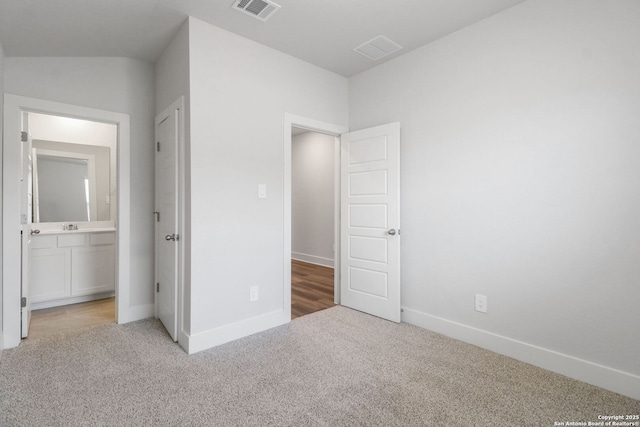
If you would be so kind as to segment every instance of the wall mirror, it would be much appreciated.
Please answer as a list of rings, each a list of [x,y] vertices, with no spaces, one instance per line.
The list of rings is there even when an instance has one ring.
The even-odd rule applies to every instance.
[[[33,178],[32,198],[32,222],[37,223],[57,223],[105,221],[115,221],[116,205],[116,159],[117,125],[36,113],[29,113],[28,126],[32,139],[32,148],[31,159]]]

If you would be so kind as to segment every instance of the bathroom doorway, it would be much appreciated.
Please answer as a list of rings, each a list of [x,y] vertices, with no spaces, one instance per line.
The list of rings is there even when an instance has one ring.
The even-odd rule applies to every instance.
[[[23,215],[30,230],[29,235],[23,235],[23,280],[32,314],[23,319],[22,335],[25,339],[32,328],[37,337],[64,331],[68,332],[115,321],[115,243],[117,204],[117,152],[118,130],[116,124],[35,112],[23,112],[23,128],[26,136],[23,140],[23,169],[24,173],[22,199]]]
[[[130,117],[125,114],[20,96],[5,94],[4,100],[3,203],[3,283],[10,284],[2,288],[3,299],[3,348],[10,348],[18,346],[28,324],[32,300],[28,277],[50,271],[55,272],[47,279],[54,284],[48,289],[34,287],[33,294],[37,296],[34,308],[43,309],[64,303],[77,303],[98,298],[114,298],[114,317],[119,324],[131,320],[129,297],[130,282],[128,271],[130,260],[130,202],[129,198],[130,166]],[[62,138],[62,133],[43,137],[28,122],[37,122],[36,113],[48,120],[72,119],[76,125],[86,121],[112,126],[116,136],[114,149],[109,148],[109,188],[107,192],[98,189],[99,184],[91,181],[102,160],[94,137],[89,137],[77,154],[69,154],[71,145],[47,146],[36,146],[36,152],[28,145],[39,139],[45,145],[54,142],[74,144]],[[48,217],[46,197],[36,202],[43,205],[35,207],[34,198],[33,159],[37,164],[40,153],[45,164],[54,159],[53,175],[83,175],[81,189],[84,199],[75,197],[75,203],[83,206],[83,213],[70,218]],[[75,165],[75,173],[56,172],[56,166],[64,162]],[[72,191],[64,182],[53,186],[60,197],[66,197],[65,190]],[[30,253],[37,248],[40,260],[35,262],[35,272]],[[32,169],[30,186],[25,184],[29,164]],[[50,171],[36,179],[49,182]]]

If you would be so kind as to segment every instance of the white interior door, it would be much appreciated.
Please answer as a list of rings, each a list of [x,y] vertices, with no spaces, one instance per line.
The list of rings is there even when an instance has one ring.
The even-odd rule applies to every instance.
[[[158,116],[156,120],[156,129],[155,194],[156,203],[155,244],[155,251],[157,306],[157,315],[174,341],[177,341],[178,319],[177,311],[178,293],[178,195],[179,187],[177,162],[180,118],[180,112],[179,108],[173,108]]]
[[[401,317],[400,292],[400,123],[392,123],[385,125],[343,134],[341,140],[341,304],[394,322],[400,322]]]
[[[29,291],[29,284],[31,275],[30,262],[31,252],[32,208],[32,192],[33,188],[32,179],[32,142],[28,127],[28,113],[24,112],[22,114],[21,155],[21,234],[21,337],[25,339],[28,335],[31,313]]]

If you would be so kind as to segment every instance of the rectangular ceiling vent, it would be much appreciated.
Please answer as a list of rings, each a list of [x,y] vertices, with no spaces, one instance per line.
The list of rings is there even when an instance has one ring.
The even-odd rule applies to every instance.
[[[237,10],[241,11],[262,21],[267,21],[276,12],[282,7],[268,0],[236,0],[232,7]]]
[[[383,35],[380,35],[358,46],[354,50],[364,56],[374,61],[380,59],[397,51],[403,48],[403,47]]]

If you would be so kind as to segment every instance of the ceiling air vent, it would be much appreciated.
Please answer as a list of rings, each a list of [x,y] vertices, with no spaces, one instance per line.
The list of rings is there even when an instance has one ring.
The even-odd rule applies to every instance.
[[[280,6],[268,0],[236,0],[232,7],[237,10],[241,11],[262,21],[266,21],[276,12],[280,9]]]
[[[362,44],[354,49],[355,51],[368,58],[375,61],[393,53],[403,48],[403,47],[384,36],[380,35]]]

